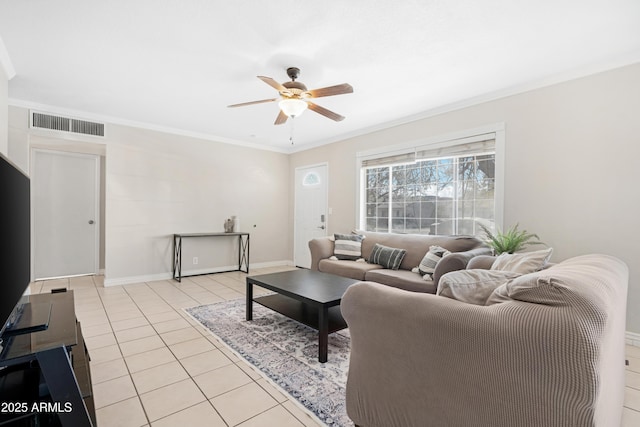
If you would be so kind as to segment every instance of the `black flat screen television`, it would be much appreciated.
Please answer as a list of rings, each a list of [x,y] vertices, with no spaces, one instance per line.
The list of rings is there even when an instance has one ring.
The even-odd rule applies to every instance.
[[[30,180],[23,172],[0,153],[0,243],[4,248],[0,257],[0,339],[10,330],[19,317],[16,308],[20,306],[20,301],[30,282],[30,247],[31,243],[30,220]]]

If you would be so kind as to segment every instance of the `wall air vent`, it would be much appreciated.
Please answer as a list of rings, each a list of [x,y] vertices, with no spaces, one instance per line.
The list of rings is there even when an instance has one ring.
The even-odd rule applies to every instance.
[[[103,123],[91,122],[83,120],[31,111],[31,128],[43,129],[73,133],[78,134],[96,136],[101,137],[105,137],[105,124]]]

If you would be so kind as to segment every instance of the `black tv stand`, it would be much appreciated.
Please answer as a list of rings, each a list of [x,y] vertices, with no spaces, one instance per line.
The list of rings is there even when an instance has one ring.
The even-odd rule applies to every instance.
[[[15,320],[7,327],[0,338],[3,340],[10,336],[46,330],[49,324],[51,311],[51,302],[26,302],[18,305],[16,312]]]
[[[75,318],[73,291],[59,293],[32,295],[28,297],[32,317],[36,330],[18,329],[21,333],[17,334],[11,332],[3,334],[0,353],[0,405],[5,405],[0,410],[0,426],[39,426],[92,427],[96,425],[88,354],[85,347],[80,325]],[[47,327],[42,330],[40,325],[43,318],[48,318]]]

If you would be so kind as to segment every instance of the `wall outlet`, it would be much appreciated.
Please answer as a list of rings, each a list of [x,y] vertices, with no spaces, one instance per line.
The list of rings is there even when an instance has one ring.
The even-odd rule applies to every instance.
[[[193,265],[197,265],[199,260],[198,261],[198,257],[193,257]]]

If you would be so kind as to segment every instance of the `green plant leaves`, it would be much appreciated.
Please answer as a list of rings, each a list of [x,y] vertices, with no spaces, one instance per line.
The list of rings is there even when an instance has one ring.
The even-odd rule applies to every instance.
[[[504,253],[514,253],[530,245],[545,244],[540,241],[538,235],[533,233],[529,233],[525,230],[518,230],[519,224],[515,224],[505,232],[503,232],[498,229],[496,233],[494,233],[484,225],[480,225],[486,236],[485,242],[493,249],[495,254],[498,255]]]

